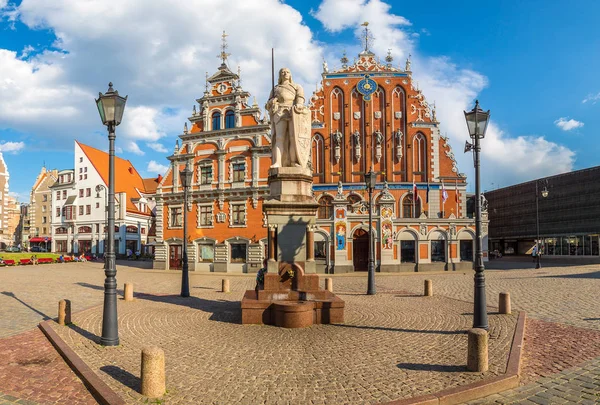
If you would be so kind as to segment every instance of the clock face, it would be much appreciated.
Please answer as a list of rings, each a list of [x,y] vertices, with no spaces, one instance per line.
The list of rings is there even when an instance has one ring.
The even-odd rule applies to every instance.
[[[364,96],[364,100],[369,101],[372,95],[377,89],[377,84],[374,80],[370,79],[369,75],[365,75],[363,79],[357,83],[357,91]]]

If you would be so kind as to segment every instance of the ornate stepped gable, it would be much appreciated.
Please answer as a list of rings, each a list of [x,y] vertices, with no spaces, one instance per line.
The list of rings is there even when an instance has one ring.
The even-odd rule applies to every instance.
[[[342,67],[330,71],[324,61],[321,86],[312,95],[309,105],[312,115],[313,139],[312,164],[316,183],[337,184],[338,181],[354,183],[363,183],[363,174],[371,168],[379,173],[378,182],[388,181],[390,184],[408,182],[437,184],[444,180],[452,198],[455,184],[464,189],[466,177],[458,172],[454,155],[445,137],[441,136],[434,106],[429,103],[412,78],[410,55],[403,69],[392,65],[393,58],[390,51],[382,64],[372,51],[365,49],[351,65],[345,55],[340,59]]]

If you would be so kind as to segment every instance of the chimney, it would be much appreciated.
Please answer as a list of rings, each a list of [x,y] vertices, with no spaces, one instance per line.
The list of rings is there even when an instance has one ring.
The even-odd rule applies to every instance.
[[[163,177],[161,174],[158,174],[157,181],[159,183],[162,181]]]
[[[133,167],[131,166],[129,166],[128,170],[130,174],[133,174]]]

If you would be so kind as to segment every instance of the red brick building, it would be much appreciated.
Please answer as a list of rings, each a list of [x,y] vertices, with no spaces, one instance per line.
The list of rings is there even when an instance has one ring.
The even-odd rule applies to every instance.
[[[372,227],[376,242],[376,258],[378,271],[414,271],[471,268],[474,255],[474,220],[466,217],[466,177],[459,172],[447,139],[441,135],[435,112],[413,83],[409,59],[404,69],[393,67],[391,55],[387,55],[385,64],[381,64],[373,53],[365,49],[351,66],[344,54],[340,69],[329,71],[324,63],[321,86],[308,100],[312,115],[312,163],[315,197],[320,205],[314,237],[317,272],[342,272],[366,270],[368,251],[368,201],[363,174],[372,167],[378,176]],[[183,192],[177,175],[186,163],[193,167],[194,175],[188,214],[188,246],[190,269],[231,272],[255,272],[265,254],[267,230],[262,211],[262,198],[268,194],[268,169],[271,163],[269,124],[256,103],[248,104],[250,94],[241,88],[239,76],[229,70],[224,52],[223,62],[216,73],[207,79],[207,88],[185,127],[169,160],[172,166],[157,189],[157,227],[156,268],[176,268],[180,262],[182,247]],[[483,234],[487,240],[487,222]]]

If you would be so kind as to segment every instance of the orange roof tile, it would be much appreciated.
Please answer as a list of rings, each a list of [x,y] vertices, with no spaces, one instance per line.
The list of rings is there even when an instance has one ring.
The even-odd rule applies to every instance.
[[[138,190],[146,193],[146,189],[144,181],[130,161],[115,156],[115,193],[125,192],[127,196],[126,207],[126,211],[146,215],[151,215],[147,213],[139,211],[135,205],[131,200],[132,198],[136,199],[140,197]],[[109,154],[107,153],[76,141],[77,143],[100,175],[104,182],[108,185]]]
[[[148,178],[142,179],[145,187],[145,192],[148,193],[155,193],[159,182],[159,177],[155,177],[157,178]]]

